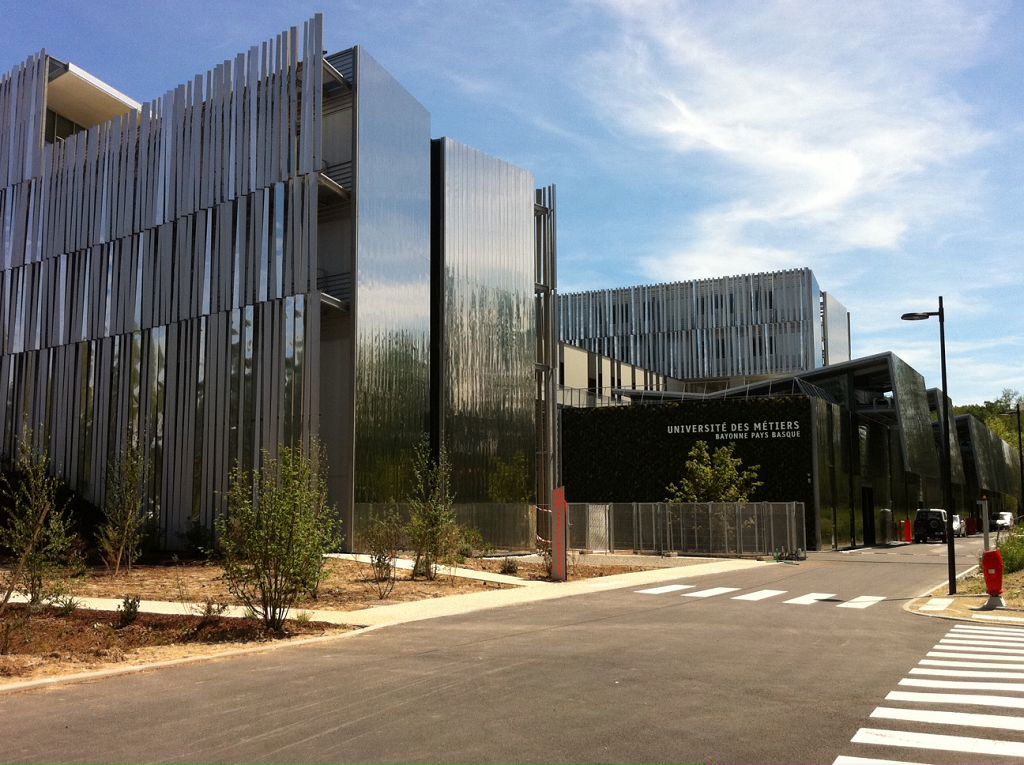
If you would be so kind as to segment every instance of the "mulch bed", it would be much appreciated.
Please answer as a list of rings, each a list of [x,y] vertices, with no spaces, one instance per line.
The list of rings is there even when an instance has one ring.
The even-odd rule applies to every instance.
[[[26,605],[10,605],[4,625],[0,625],[0,650],[3,646],[5,628],[8,634],[6,655],[0,655],[0,677],[15,677],[29,674],[41,660],[45,663],[99,664],[124,661],[139,649],[159,646],[262,642],[285,637],[322,635],[326,632],[348,629],[337,625],[314,622],[287,621],[284,635],[268,632],[260,621],[249,619],[139,613],[134,623],[118,629],[119,613],[80,609],[66,615],[54,607],[32,612]],[[23,661],[30,656],[37,661]]]
[[[82,576],[71,579],[68,586],[75,596],[121,598],[128,594],[136,595],[145,600],[180,601],[201,603],[209,599],[215,602],[236,605],[237,601],[230,593],[223,578],[223,569],[214,563],[170,562],[164,565],[136,565],[130,573],[112,577],[101,567],[91,568]],[[407,571],[399,571],[395,588],[387,599],[380,599],[372,581],[372,570],[369,565],[346,560],[330,559],[325,564],[327,573],[316,598],[304,597],[295,604],[295,610],[317,609],[356,610],[369,607],[497,588],[502,585],[472,580],[441,577],[434,581],[411,580]]]

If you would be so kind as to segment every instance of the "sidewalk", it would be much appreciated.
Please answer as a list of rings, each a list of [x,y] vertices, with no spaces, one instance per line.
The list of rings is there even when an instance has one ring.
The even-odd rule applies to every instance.
[[[518,586],[527,586],[544,585],[550,583],[536,580],[526,580],[519,577],[477,570],[463,567],[438,564],[437,569],[439,575],[446,576],[455,576],[471,579]],[[371,557],[365,554],[343,553],[328,553],[323,557],[345,560],[349,560],[367,564],[371,563]],[[404,570],[412,570],[415,562],[404,558],[397,558],[395,567]]]
[[[292,609],[291,617],[303,612],[313,621],[368,627],[386,626],[441,617],[629,587],[641,587],[660,582],[779,564],[739,559],[718,561],[681,567],[662,568],[561,583],[522,580],[517,578],[459,568],[459,576],[464,571],[471,573],[484,580],[505,583],[508,579],[521,586],[511,589],[499,589],[441,597],[348,611],[328,609]],[[142,600],[139,612],[162,614],[194,614],[202,612],[202,605],[168,601]],[[77,597],[80,607],[89,610],[116,611],[123,601],[116,598]],[[239,618],[246,617],[245,608],[232,606],[222,615]],[[15,594],[12,602],[25,602],[27,597]]]

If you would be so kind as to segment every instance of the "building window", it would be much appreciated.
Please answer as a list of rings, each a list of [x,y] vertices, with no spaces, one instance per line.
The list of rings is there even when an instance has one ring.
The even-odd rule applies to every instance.
[[[58,140],[62,141],[74,134],[83,131],[85,128],[47,108],[44,130],[44,138],[47,143],[54,143]]]

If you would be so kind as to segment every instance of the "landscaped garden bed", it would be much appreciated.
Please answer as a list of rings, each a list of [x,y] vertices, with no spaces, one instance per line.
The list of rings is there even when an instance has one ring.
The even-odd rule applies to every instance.
[[[145,600],[174,601],[192,603],[212,602],[233,605],[240,605],[229,591],[222,567],[215,562],[179,562],[156,565],[136,565],[128,572],[115,577],[109,575],[103,567],[94,567],[69,581],[70,590],[75,596],[117,598],[130,594]],[[432,581],[421,578],[412,580],[408,571],[398,570],[395,588],[386,599],[380,599],[374,585],[370,565],[347,560],[329,559],[325,561],[325,576],[315,597],[302,595],[293,608],[295,612],[314,609],[353,610],[376,606],[497,588],[503,585],[474,580],[441,576]]]
[[[283,633],[269,631],[259,620],[214,616],[174,615],[138,613],[130,623],[124,624],[122,614],[117,612],[77,609],[69,613],[53,607],[30,610],[27,605],[11,604],[0,638],[0,684],[54,675],[89,671],[111,667],[206,655],[271,641],[317,636],[348,631],[351,627],[300,620],[287,620]]]

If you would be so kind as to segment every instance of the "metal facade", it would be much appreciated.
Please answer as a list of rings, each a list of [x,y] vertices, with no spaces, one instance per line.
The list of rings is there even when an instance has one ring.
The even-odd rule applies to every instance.
[[[822,319],[824,359],[825,365],[847,361],[851,360],[851,338],[850,315],[846,307],[829,292],[822,292]]]
[[[532,173],[450,139],[444,138],[433,141],[435,184],[435,221],[439,235],[435,257],[435,308],[437,313],[434,360],[436,371],[435,409],[440,413],[440,435],[452,460],[456,502],[524,503],[533,502],[532,470],[536,443],[534,372],[536,325],[534,314],[534,178]]]
[[[361,47],[355,48],[355,282],[356,381],[355,386],[355,504],[374,503],[405,496],[404,477],[412,445],[429,431],[430,257],[430,114]]]
[[[305,443],[316,429],[319,298],[315,284],[318,182],[321,167],[322,21],[318,15],[299,30],[295,27],[121,117],[44,146],[42,126],[46,107],[47,54],[34,55],[0,81],[0,453],[12,455],[25,427],[48,449],[54,466],[88,501],[102,502],[107,460],[137,438],[154,469],[148,496],[159,519],[164,545],[175,546],[191,521],[209,524],[222,503],[229,469],[237,459],[250,466],[280,443]]]
[[[690,379],[779,374],[813,369],[823,364],[820,290],[810,269],[795,269],[776,272],[563,294],[560,298],[560,332],[562,341],[675,378]]]

